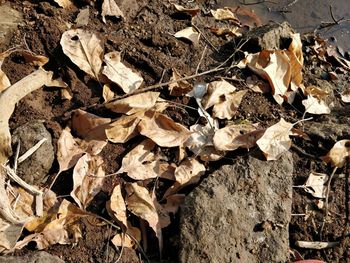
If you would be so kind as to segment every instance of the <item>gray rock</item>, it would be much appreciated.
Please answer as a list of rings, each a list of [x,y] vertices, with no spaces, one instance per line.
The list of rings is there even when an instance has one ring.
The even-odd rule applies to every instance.
[[[52,140],[51,135],[44,126],[42,122],[38,121],[31,121],[22,126],[18,127],[13,133],[12,138],[12,142],[15,149],[20,140],[20,156],[32,147],[43,138],[47,139],[40,147],[36,152],[23,162],[18,165],[17,174],[25,181],[30,184],[39,184],[45,181],[47,177],[48,172],[51,167],[54,160],[54,149],[52,145]]]
[[[180,239],[182,243],[179,257],[181,263],[192,262],[190,263],[208,262],[212,263],[245,262],[253,263],[258,262],[286,262],[288,258],[289,245],[288,226],[291,217],[293,161],[292,154],[288,152],[277,161],[263,161],[250,157],[236,161],[233,165],[225,165],[202,182],[186,199],[181,209],[180,220]]]
[[[23,15],[19,12],[15,10],[10,7],[10,4],[6,3],[2,5],[0,5],[0,15],[1,19],[0,26],[0,51],[4,49],[10,42],[14,31],[16,30],[18,25],[22,23],[23,17]]]
[[[55,256],[43,251],[38,251],[40,252],[35,252],[31,254],[23,256],[1,256],[0,259],[0,263],[62,263],[66,262],[56,256]]]
[[[289,44],[290,44],[291,34],[295,33],[291,27],[286,21],[281,24],[270,24],[255,28],[247,32],[244,38],[249,40],[245,46],[245,48],[249,49],[250,51],[255,52],[266,49],[281,49],[288,48]]]

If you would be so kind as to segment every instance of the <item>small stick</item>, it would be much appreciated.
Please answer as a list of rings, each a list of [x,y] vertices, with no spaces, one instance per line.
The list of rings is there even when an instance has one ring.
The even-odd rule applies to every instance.
[[[337,167],[334,167],[334,168],[331,175],[330,176],[327,185],[326,197],[325,202],[325,214],[323,218],[323,222],[322,222],[319,234],[320,238],[321,241],[322,239],[322,234],[326,221],[326,220],[328,213],[329,204],[328,199],[329,201],[330,185],[332,180],[337,169]]]
[[[202,37],[203,35],[203,37],[207,43],[215,52],[219,53],[219,51],[211,42],[203,32],[201,32],[201,31],[196,25],[192,24],[193,27],[199,32]]]
[[[244,1],[244,2],[240,0],[239,3],[243,5],[254,5],[263,3],[267,3],[278,4],[274,1],[268,0],[263,0],[254,2],[246,3],[245,0]]]
[[[47,141],[47,138],[43,138],[21,156],[18,159],[18,163],[22,163],[24,161],[29,157],[36,151],[37,151],[44,142]]]
[[[340,244],[338,243],[340,242],[329,242],[307,241],[297,241],[295,245],[301,248],[315,249],[319,250],[327,248],[332,248]]]
[[[19,140],[17,145],[16,150],[14,162],[14,169],[13,167],[15,174],[17,170],[18,160],[20,149],[20,140]]]
[[[43,214],[43,195],[42,191],[38,190],[34,187],[28,184],[24,181],[18,176],[16,174],[11,168],[2,164],[0,165],[6,170],[7,174],[10,178],[21,186],[29,192],[34,195],[35,195],[36,213],[38,216],[42,216]]]
[[[199,62],[196,69],[195,74],[198,74],[199,69],[201,64],[203,60],[207,49],[207,45],[206,45],[203,51]]]

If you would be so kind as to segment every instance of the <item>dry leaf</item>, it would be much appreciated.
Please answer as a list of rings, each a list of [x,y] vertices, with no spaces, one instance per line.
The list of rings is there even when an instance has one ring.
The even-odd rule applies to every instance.
[[[141,119],[139,114],[135,114],[130,116],[124,115],[122,116],[114,122],[109,125],[108,128],[106,128],[105,132],[108,139],[110,141],[114,143],[124,143],[126,142],[137,135],[138,135],[137,125],[138,125]]]
[[[313,196],[317,198],[325,198],[327,189],[325,185],[328,180],[328,176],[327,174],[317,173],[310,173],[310,174],[307,180],[304,185],[304,190],[309,193]]]
[[[327,104],[323,100],[319,100],[311,95],[309,95],[308,94],[307,99],[303,100],[302,103],[303,104],[305,108],[305,112],[307,112],[313,114],[330,114],[331,111]]]
[[[326,156],[321,157],[322,160],[327,163],[331,163],[332,167],[336,167],[340,168],[343,167],[348,157],[350,157],[350,140],[341,140],[337,142],[336,142],[332,148],[328,153]]]
[[[346,103],[350,103],[350,86],[348,86],[341,94],[341,100]]]
[[[106,206],[107,210],[111,217],[112,217],[118,221],[123,224],[124,228],[126,229],[128,225],[126,211],[126,205],[123,197],[122,195],[121,186],[120,184],[116,186],[115,186],[109,201],[107,202]]]
[[[268,160],[276,160],[284,153],[289,150],[291,144],[291,140],[289,136],[290,132],[294,125],[288,122],[286,122],[282,117],[281,120],[276,124],[266,129],[264,134],[257,142],[257,144]]]
[[[107,102],[111,100],[115,97],[115,94],[111,89],[109,85],[105,84],[103,87],[103,90],[102,95],[104,99],[104,102]]]
[[[189,137],[191,134],[187,128],[180,124],[173,121],[173,120],[166,116],[157,112],[147,112],[138,125],[139,133],[151,139],[158,145],[162,147],[174,147],[182,145]]]
[[[221,96],[220,98],[220,102],[214,105],[213,110],[213,117],[221,119],[232,119],[232,118],[236,113],[239,106],[244,96],[247,92],[249,90],[240,90],[242,91],[235,92]]]
[[[192,16],[193,17],[197,15],[199,12],[200,14],[200,9],[199,7],[191,8],[186,8],[180,5],[174,4],[173,2],[173,5],[178,12],[181,12],[186,13]]]
[[[86,8],[79,11],[81,12],[79,12],[75,21],[77,27],[80,27],[88,25],[90,12],[89,9],[89,7]]]
[[[77,134],[78,135],[85,139],[105,140],[106,138],[105,133],[104,131],[106,126],[111,122],[111,118],[103,118],[98,116],[79,109],[73,112],[72,119],[72,127]]]
[[[198,162],[196,159],[192,158],[187,158],[176,168],[175,173],[175,175],[176,181],[173,186],[168,189],[164,195],[164,197],[167,197],[176,193],[183,188],[189,185],[197,183],[206,170],[204,165]]]
[[[67,8],[73,5],[74,4],[70,1],[72,0],[54,0],[59,6],[63,8]]]
[[[207,94],[203,97],[202,102],[204,109],[208,109],[216,104],[220,103],[223,95],[229,94],[235,91],[236,87],[232,85],[228,82],[224,80],[219,80],[221,81],[214,81],[210,83],[209,84],[207,90]]]
[[[239,19],[236,16],[229,8],[222,8],[224,9],[211,10],[210,9],[211,13],[215,19],[220,21],[225,20],[229,20],[233,22],[237,25],[240,25]]]
[[[242,36],[242,30],[238,27],[234,26],[236,27],[225,27],[221,28],[211,27],[210,30],[213,33],[218,36],[223,36],[228,35],[236,37]]]
[[[129,221],[127,222],[128,228],[127,226],[126,234],[122,233],[118,234],[113,237],[111,241],[116,247],[120,247],[133,248],[135,245],[135,240],[139,243],[141,240],[142,234],[141,236],[141,231],[137,228],[132,226],[130,222]]]
[[[147,92],[139,94],[138,94],[122,99],[113,101],[106,104],[106,107],[111,110],[118,113],[123,113],[129,115],[133,114],[137,112],[146,110],[150,109],[155,106],[155,105],[160,94],[159,92]]]
[[[0,108],[0,164],[4,164],[12,153],[11,146],[11,136],[8,124],[8,122],[14,110],[15,106],[18,102],[20,100],[28,94],[35,90],[39,89],[41,87],[50,83],[52,78],[53,72],[49,71],[46,71],[42,69],[39,69],[12,85],[2,92],[0,94],[0,105],[2,105]]]
[[[64,54],[68,56],[72,62],[78,66],[82,70],[88,74],[96,79],[99,79],[100,70],[101,70],[103,52],[103,42],[96,34],[87,32],[87,31],[80,29],[73,29],[67,31],[63,33],[60,43],[62,47]]]
[[[178,80],[182,78],[175,68],[173,68],[172,71],[172,76],[170,80],[171,81],[175,81],[177,82],[169,84],[170,95],[173,96],[182,96],[186,94],[192,90],[192,85],[188,82],[185,80],[178,81]]]
[[[175,194],[166,197],[166,202],[163,206],[164,209],[169,213],[171,213],[176,214],[178,210],[180,205],[184,202],[185,198],[185,195],[183,194]]]
[[[125,65],[121,61],[121,53],[116,51],[108,53],[104,57],[104,61],[106,64],[103,69],[103,74],[109,78],[112,81],[122,88],[125,93],[130,93],[136,90],[140,87],[143,82],[143,78],[139,73],[134,71]]]
[[[103,22],[106,23],[105,15],[106,16],[114,16],[118,18],[125,18],[123,13],[115,2],[114,0],[104,0],[102,6],[102,12],[101,14]]]
[[[16,244],[15,249],[21,249],[29,243],[33,241],[37,244],[37,248],[41,250],[55,244],[71,244],[77,243],[78,239],[82,237],[80,229],[77,225],[77,221],[83,217],[89,216],[89,214],[81,210],[77,207],[72,204],[68,201],[64,199],[60,205],[58,210],[54,213],[51,216],[48,220],[39,225],[35,231],[35,233],[28,236],[23,239]]]
[[[185,143],[184,145],[203,161],[216,161],[222,158],[224,154],[216,150],[213,146],[213,141],[212,141],[214,133],[214,129],[208,124],[205,126],[199,124],[195,124],[190,127],[191,135]]]
[[[105,173],[102,167],[103,163],[103,159],[98,156],[90,156],[89,154],[85,154],[79,159],[74,168],[73,173],[73,189],[70,194],[81,209],[86,209],[89,204],[93,199],[100,191],[102,187],[103,182]]]
[[[67,170],[71,168],[77,163],[80,158],[85,152],[78,144],[72,135],[69,128],[67,126],[62,132],[57,142],[57,160],[59,164],[59,172],[57,173],[60,173]]]
[[[0,252],[4,252],[5,250],[9,250],[13,248],[16,244],[17,241],[20,237],[23,229],[23,225],[17,224],[12,224],[0,218]]]
[[[235,150],[239,148],[244,148],[249,149],[255,146],[257,141],[263,134],[266,130],[257,130],[257,126],[250,124],[234,124],[225,127],[216,131],[213,140],[215,148],[222,151],[231,151]]]
[[[273,91],[273,96],[277,103],[282,104],[283,102],[283,97],[286,93],[290,84],[292,75],[290,61],[288,56],[285,51],[279,50],[272,51],[264,50],[260,52],[255,54],[249,54],[246,58],[245,62],[250,69],[255,73],[261,77],[269,82],[271,87]]]
[[[158,213],[154,203],[154,201],[147,189],[138,185],[137,183],[128,183],[125,188],[127,193],[126,199],[127,209],[132,213],[141,218],[145,220],[153,230],[160,241],[162,236]]]
[[[187,40],[191,41],[194,45],[198,45],[199,43],[200,35],[195,28],[191,27],[188,27],[184,29],[177,32],[176,32],[174,36],[177,38],[187,39]]]
[[[304,60],[303,57],[302,48],[302,44],[301,40],[300,35],[299,33],[294,33],[296,34],[291,34],[291,37],[292,41],[288,49],[290,52],[294,53],[297,59],[301,65],[302,67],[303,65]]]

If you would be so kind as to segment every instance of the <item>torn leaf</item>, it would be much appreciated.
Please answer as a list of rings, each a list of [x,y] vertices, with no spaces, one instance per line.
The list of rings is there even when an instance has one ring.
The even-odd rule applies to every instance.
[[[177,38],[180,38],[188,40],[194,44],[194,45],[198,45],[199,43],[200,35],[195,28],[191,27],[188,27],[184,29],[179,31],[173,35]]]
[[[118,18],[125,18],[123,13],[116,3],[115,4],[115,0],[104,0],[102,6],[102,12],[101,14],[103,22],[106,23],[106,19],[105,16],[114,16]]]

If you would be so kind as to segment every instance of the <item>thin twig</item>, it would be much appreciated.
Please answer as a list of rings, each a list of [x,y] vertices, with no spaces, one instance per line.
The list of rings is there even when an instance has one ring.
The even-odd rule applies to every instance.
[[[319,231],[320,240],[322,240],[322,233],[326,222],[327,214],[328,216],[329,202],[329,198],[330,188],[331,182],[333,178],[336,171],[337,171],[337,167],[334,167],[334,168],[331,175],[330,176],[327,185],[326,195],[325,204],[325,210],[322,225],[321,223],[320,233]]]
[[[207,37],[196,25],[192,24],[192,27],[196,29],[200,34],[200,36],[202,36],[207,43],[215,52],[219,53],[219,51],[211,42]]]
[[[199,62],[196,69],[195,74],[198,74],[199,69],[201,64],[203,60],[207,49],[207,45],[206,45],[203,51]]]
[[[245,0],[243,1],[240,0],[239,3],[242,5],[255,5],[263,3],[268,3],[277,4],[277,2],[269,0],[263,0],[254,2],[246,3]]]

